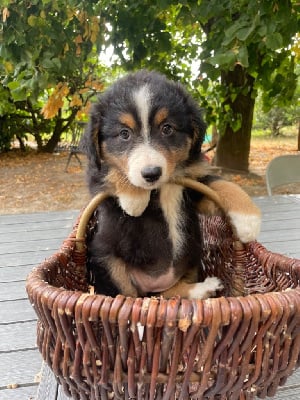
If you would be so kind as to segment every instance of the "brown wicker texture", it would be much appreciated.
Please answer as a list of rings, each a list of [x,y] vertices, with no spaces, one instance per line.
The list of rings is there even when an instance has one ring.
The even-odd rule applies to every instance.
[[[44,359],[51,368],[66,393],[74,399],[183,399],[252,399],[256,396],[262,398],[275,395],[276,390],[299,365],[300,343],[300,261],[272,253],[256,242],[243,246],[234,239],[230,227],[224,217],[201,217],[198,222],[202,225],[206,255],[203,261],[203,278],[208,275],[219,276],[223,281],[225,289],[222,297],[204,300],[195,300],[154,298],[130,298],[120,295],[115,298],[89,294],[85,274],[85,247],[82,239],[76,239],[77,225],[57,253],[33,270],[28,277],[27,290],[29,298],[38,316],[37,340],[39,349]]]

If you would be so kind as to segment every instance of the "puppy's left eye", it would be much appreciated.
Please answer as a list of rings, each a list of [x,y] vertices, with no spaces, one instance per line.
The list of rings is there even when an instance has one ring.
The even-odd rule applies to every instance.
[[[119,136],[121,139],[126,141],[130,139],[131,135],[131,132],[129,131],[130,130],[125,128],[123,129],[119,132]]]
[[[164,124],[161,129],[161,133],[165,136],[171,136],[174,132],[174,128],[169,124]]]

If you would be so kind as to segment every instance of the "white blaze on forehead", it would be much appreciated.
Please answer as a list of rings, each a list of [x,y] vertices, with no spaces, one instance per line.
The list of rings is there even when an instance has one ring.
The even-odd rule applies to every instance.
[[[145,85],[133,92],[133,99],[136,105],[137,109],[141,122],[142,126],[141,133],[144,137],[147,141],[148,140],[150,132],[149,125],[149,117],[151,101],[151,95],[150,90],[148,85]]]

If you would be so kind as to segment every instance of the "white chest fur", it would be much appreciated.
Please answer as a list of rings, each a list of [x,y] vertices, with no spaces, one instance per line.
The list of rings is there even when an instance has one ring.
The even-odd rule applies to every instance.
[[[183,195],[183,188],[177,185],[168,183],[162,186],[160,190],[160,204],[167,222],[169,226],[169,237],[172,242],[173,246],[173,258],[179,255],[181,251],[183,243],[182,238],[182,219],[181,206]]]
[[[128,193],[125,192],[118,195],[119,199],[119,203],[121,207],[127,214],[131,216],[136,217],[140,216],[145,210],[150,200],[150,197],[151,191],[141,190],[140,192],[136,193],[132,192]]]

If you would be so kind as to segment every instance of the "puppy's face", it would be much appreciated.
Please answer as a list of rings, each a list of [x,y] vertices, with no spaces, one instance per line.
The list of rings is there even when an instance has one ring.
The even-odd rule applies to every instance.
[[[100,166],[100,160],[109,166],[109,172],[118,174],[119,178],[126,180],[132,185],[139,188],[152,190],[167,182],[186,166],[188,162],[192,162],[200,153],[205,127],[197,106],[181,86],[169,81],[164,76],[151,72],[141,71],[135,74],[129,75],[115,83],[100,99],[99,103],[95,106],[91,120],[90,129],[92,140],[89,145],[99,149],[94,153],[94,157],[98,157]]]

